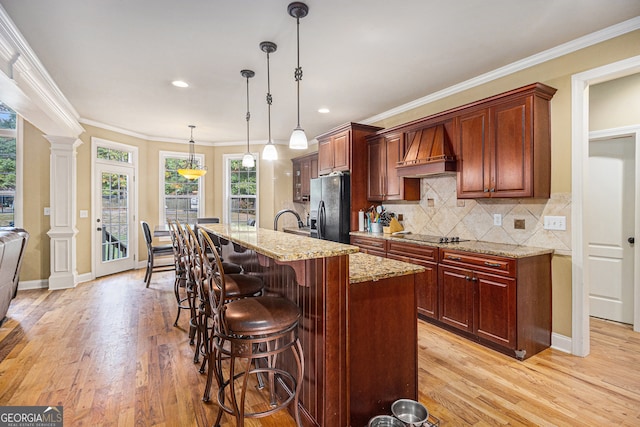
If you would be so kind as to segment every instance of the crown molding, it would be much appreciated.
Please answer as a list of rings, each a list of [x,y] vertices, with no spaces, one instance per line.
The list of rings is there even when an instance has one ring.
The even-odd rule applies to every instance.
[[[15,111],[41,130],[47,134],[77,137],[84,131],[79,122],[79,115],[57,86],[4,9],[0,5],[0,61],[3,84],[3,91],[10,92],[4,94],[8,99],[12,100],[14,105],[10,105]]]
[[[536,54],[457,84],[368,118],[359,122],[366,124],[372,124],[416,108],[464,91],[545,62],[574,52],[579,50],[608,40],[636,30],[640,29],[640,16],[631,19],[595,32]]]

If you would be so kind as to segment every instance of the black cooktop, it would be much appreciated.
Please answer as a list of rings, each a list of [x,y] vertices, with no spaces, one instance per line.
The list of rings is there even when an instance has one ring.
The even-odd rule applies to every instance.
[[[409,240],[418,241],[426,243],[434,243],[447,244],[463,242],[470,241],[467,239],[463,239],[457,236],[450,236],[452,237],[444,236],[425,235],[408,233],[409,234],[401,234],[393,235],[393,237],[397,237],[402,238]]]

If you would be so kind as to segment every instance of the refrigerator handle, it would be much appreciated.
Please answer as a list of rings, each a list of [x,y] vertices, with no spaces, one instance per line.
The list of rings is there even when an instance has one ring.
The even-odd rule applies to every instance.
[[[319,203],[318,208],[318,218],[317,231],[318,237],[319,239],[323,239],[325,238],[324,234],[325,224],[326,223],[325,210],[324,202],[322,199]]]

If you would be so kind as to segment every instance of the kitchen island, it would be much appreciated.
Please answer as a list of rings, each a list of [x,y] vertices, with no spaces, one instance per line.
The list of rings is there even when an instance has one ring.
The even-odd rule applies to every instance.
[[[305,426],[364,426],[373,415],[390,413],[391,403],[399,398],[417,399],[417,313],[414,275],[422,271],[424,267],[359,253],[358,247],[281,232],[220,224],[198,225],[221,238],[224,259],[241,264],[247,273],[263,277],[268,294],[281,295],[295,302],[303,314],[298,328],[305,359],[305,369],[300,400],[302,421]],[[282,364],[294,363],[282,356]]]

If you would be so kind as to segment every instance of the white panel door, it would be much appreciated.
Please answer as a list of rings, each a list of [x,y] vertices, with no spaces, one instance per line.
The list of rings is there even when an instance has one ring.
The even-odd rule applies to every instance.
[[[585,198],[586,211],[584,213],[588,245],[588,273],[590,288],[590,315],[633,325],[634,245],[628,241],[634,236],[635,195],[635,156],[634,137],[625,137],[605,140],[590,141],[589,150],[589,181]]]

